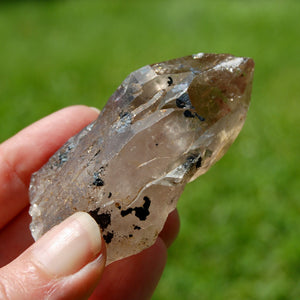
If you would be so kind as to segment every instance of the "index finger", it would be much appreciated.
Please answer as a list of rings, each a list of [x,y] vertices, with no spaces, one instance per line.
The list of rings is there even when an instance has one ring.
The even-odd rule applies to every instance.
[[[71,106],[54,113],[46,117],[24,129],[8,140],[0,145],[0,229],[17,215],[28,203],[28,190],[31,174],[36,171],[47,162],[50,156],[60,148],[70,137],[74,135],[91,122],[96,119],[99,113],[95,109],[84,106]]]

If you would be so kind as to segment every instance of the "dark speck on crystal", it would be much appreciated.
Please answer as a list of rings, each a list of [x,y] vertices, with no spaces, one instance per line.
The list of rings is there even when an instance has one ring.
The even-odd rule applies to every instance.
[[[151,201],[150,200],[146,195],[143,199],[144,201],[144,203],[142,207],[129,208],[126,210],[122,210],[121,212],[121,216],[124,217],[129,214],[131,214],[134,210],[135,212],[135,216],[141,220],[142,221],[146,220],[147,216],[150,214],[149,209]]]
[[[180,97],[176,99],[176,106],[179,108],[185,108],[183,107],[191,108],[191,103],[188,93],[185,93],[180,96]]]
[[[111,215],[108,213],[106,213],[98,214],[100,208],[98,208],[96,209],[88,212],[95,220],[99,225],[103,231],[105,229],[111,224]]]
[[[104,185],[104,181],[98,176],[101,175],[97,172],[95,172],[93,178],[94,178],[93,185],[98,186],[102,186]]]
[[[99,154],[101,150],[100,149],[95,153],[94,157],[95,157]]]
[[[124,217],[127,215],[132,213],[133,209],[131,208],[126,209],[128,210],[122,210],[121,212],[121,216]]]
[[[66,152],[64,153],[60,153],[59,156],[59,164],[62,165],[60,164],[64,163],[68,161],[68,157]]]
[[[168,83],[167,81],[169,87],[170,86],[173,84],[173,80],[172,77],[168,77]]]
[[[105,240],[106,244],[109,244],[111,242],[114,235],[114,233],[112,232],[108,232],[107,234],[103,235],[103,239]]]
[[[202,157],[200,156],[197,161],[196,163],[196,167],[197,169],[201,167],[202,163]]]
[[[205,118],[201,116],[196,113],[195,112],[196,117],[201,121],[205,121]]]
[[[184,112],[184,116],[188,118],[194,118],[195,117],[190,110],[185,110]]]
[[[130,113],[128,112],[121,112],[119,116],[120,116],[121,119],[125,118],[130,117]]]

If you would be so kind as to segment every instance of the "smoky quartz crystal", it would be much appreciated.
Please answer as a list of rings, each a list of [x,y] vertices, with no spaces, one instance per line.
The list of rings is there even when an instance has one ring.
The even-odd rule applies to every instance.
[[[220,159],[238,135],[244,123],[249,105],[254,67],[254,63],[252,59],[223,54],[208,54],[200,53],[194,55],[145,66],[130,74],[110,98],[98,118],[62,146],[39,171],[33,174],[30,186],[30,214],[33,218],[30,228],[35,241],[51,228],[69,216],[78,211],[88,212],[100,225],[107,248],[107,263],[135,254],[152,245],[163,227],[168,215],[174,208],[186,184],[207,171],[216,161]]]

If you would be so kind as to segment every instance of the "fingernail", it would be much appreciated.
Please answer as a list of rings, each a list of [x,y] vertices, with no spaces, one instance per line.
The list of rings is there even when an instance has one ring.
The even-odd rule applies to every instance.
[[[100,110],[98,108],[94,107],[90,107],[90,108],[98,113],[100,113]]]
[[[75,273],[92,260],[101,252],[101,239],[100,230],[97,224],[89,214],[82,212],[78,212],[67,219],[57,226],[53,228],[36,242],[33,248],[33,259],[37,265],[47,273],[55,277],[60,277],[69,275]]]

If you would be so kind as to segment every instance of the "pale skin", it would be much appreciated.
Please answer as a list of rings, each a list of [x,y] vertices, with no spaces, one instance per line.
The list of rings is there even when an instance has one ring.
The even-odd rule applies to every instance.
[[[53,229],[34,244],[29,229],[30,217],[28,213],[29,200],[28,195],[28,190],[31,174],[39,169],[68,139],[98,117],[99,112],[86,106],[73,106],[61,110],[31,125],[0,145],[0,295],[0,299],[109,299],[136,300],[150,299],[159,280],[165,265],[167,256],[167,249],[175,239],[179,230],[179,219],[177,211],[172,212],[169,216],[163,230],[153,246],[134,256],[116,262],[105,268],[105,246],[98,233],[99,228],[93,219],[85,213],[75,215]],[[66,249],[75,249],[79,244],[78,253],[66,255]],[[61,237],[66,247],[61,250],[62,246],[54,244]],[[71,229],[69,240],[64,238],[63,234]],[[53,255],[54,266],[50,263],[42,260],[48,260]],[[74,238],[72,234],[72,229],[78,233]],[[68,269],[63,266],[69,261]]]

